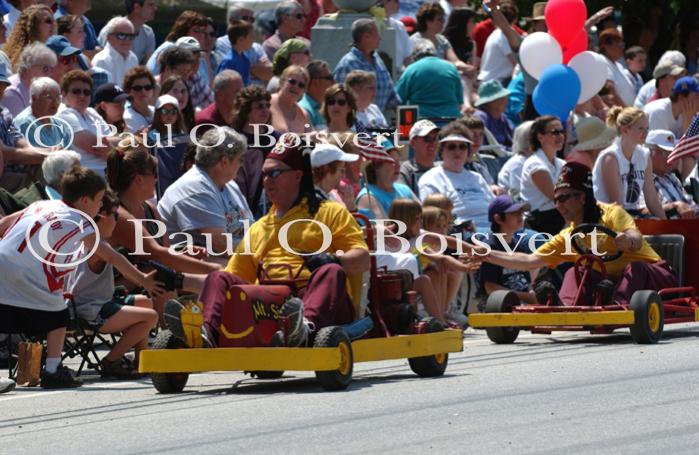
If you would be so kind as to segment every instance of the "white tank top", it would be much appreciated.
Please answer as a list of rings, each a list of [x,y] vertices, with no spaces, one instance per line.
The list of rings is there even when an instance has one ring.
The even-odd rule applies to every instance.
[[[608,203],[612,202],[603,184],[602,169],[602,163],[605,156],[612,154],[616,159],[619,169],[619,177],[618,181],[624,208],[626,210],[640,210],[646,206],[643,191],[645,176],[645,170],[648,164],[649,156],[649,152],[644,146],[636,146],[630,160],[626,159],[621,150],[620,139],[617,139],[611,146],[601,152],[595,163],[593,171],[593,185],[594,195],[597,200],[601,202]]]
[[[63,298],[64,281],[67,275],[72,272],[75,266],[70,264],[74,263],[86,253],[87,247],[82,246],[82,239],[94,232],[92,225],[76,212],[70,209],[62,200],[39,201],[29,206],[18,220],[8,230],[0,242],[0,303],[13,306],[44,311],[59,311],[65,308],[65,302]],[[40,258],[50,263],[46,265]]]

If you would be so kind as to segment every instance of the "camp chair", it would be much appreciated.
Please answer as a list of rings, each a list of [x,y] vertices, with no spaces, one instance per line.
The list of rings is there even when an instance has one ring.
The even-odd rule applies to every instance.
[[[76,376],[80,375],[85,366],[92,369],[101,374],[102,370],[100,358],[97,352],[96,348],[102,345],[110,349],[115,341],[114,335],[106,335],[99,332],[101,326],[84,320],[78,316],[76,304],[71,294],[65,293],[64,296],[70,312],[70,321],[68,326],[64,343],[64,352],[61,360],[63,361],[67,358],[81,357],[81,362],[79,367],[76,371]]]

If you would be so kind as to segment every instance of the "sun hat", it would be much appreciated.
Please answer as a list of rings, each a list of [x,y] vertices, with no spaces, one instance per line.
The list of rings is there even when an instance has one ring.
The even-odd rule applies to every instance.
[[[573,147],[572,151],[578,151],[604,149],[612,144],[617,135],[616,130],[607,126],[603,121],[596,117],[586,117],[578,120],[575,124],[575,130],[577,135],[578,143]]]
[[[477,107],[508,96],[510,95],[510,91],[504,88],[498,80],[494,79],[483,82],[480,86],[478,92],[479,97],[474,107]]]

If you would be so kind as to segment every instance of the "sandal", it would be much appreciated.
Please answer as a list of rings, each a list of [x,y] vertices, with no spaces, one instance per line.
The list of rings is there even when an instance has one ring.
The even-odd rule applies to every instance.
[[[110,363],[106,358],[101,360],[101,364],[102,368],[101,375],[104,378],[129,379],[137,379],[142,377],[145,375],[140,373],[131,365],[125,362],[124,359],[119,359]]]

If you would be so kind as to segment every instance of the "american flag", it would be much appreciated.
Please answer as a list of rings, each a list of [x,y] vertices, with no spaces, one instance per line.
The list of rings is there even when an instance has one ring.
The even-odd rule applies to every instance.
[[[395,161],[389,154],[385,152],[382,146],[378,145],[376,141],[365,140],[360,138],[358,138],[356,142],[361,156],[368,160],[379,162],[384,162],[393,164]]]
[[[678,142],[672,152],[669,156],[667,162],[669,164],[684,157],[699,153],[699,113],[693,119],[689,128]]]

